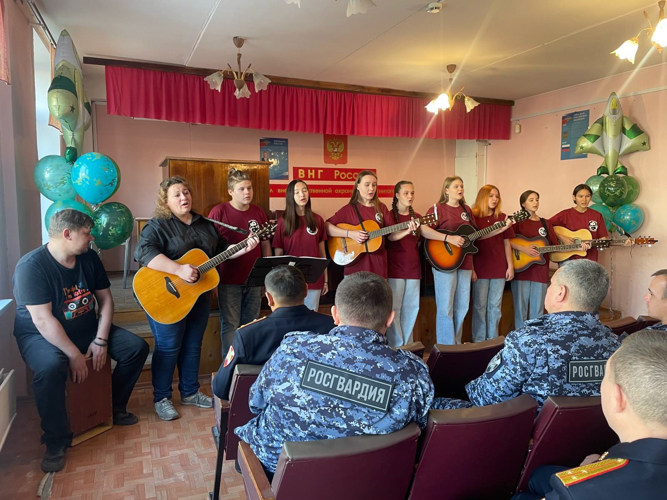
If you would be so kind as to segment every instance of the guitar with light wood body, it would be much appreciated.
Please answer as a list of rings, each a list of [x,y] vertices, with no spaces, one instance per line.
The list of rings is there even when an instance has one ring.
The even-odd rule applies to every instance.
[[[190,250],[175,262],[182,265],[189,264],[197,268],[200,276],[196,282],[190,283],[175,275],[144,267],[135,274],[133,281],[133,288],[135,296],[143,309],[155,321],[162,324],[173,324],[185,318],[201,295],[217,287],[220,279],[216,267],[220,264],[248,246],[248,238],[241,242],[230,246],[225,251],[210,259],[205,252],[199,249]],[[275,233],[276,223],[267,223],[255,234],[259,239]]]
[[[342,223],[335,226],[344,230],[355,231],[367,231],[369,238],[363,243],[359,243],[350,238],[342,237],[328,237],[327,244],[329,255],[336,264],[343,266],[351,264],[364,253],[371,253],[377,251],[381,246],[383,241],[382,236],[407,229],[410,221],[406,221],[393,225],[381,228],[377,222],[372,220],[365,220],[362,225],[355,225]],[[413,220],[419,221],[420,225],[431,225],[437,223],[437,216],[434,214],[427,214],[427,215]]]

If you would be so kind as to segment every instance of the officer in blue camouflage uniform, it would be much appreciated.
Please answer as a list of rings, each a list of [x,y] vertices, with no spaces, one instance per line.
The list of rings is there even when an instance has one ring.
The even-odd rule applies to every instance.
[[[599,263],[582,259],[569,262],[557,270],[553,277],[545,299],[545,307],[550,314],[526,322],[523,327],[508,334],[504,347],[490,362],[483,375],[469,383],[466,388],[470,401],[445,398],[436,398],[433,409],[450,409],[489,405],[502,402],[526,393],[538,401],[540,410],[548,396],[597,396],[604,373],[605,361],[619,348],[620,342],[610,329],[601,324],[597,312],[607,293],[609,282],[606,270]]]
[[[549,466],[538,468],[530,478],[530,491],[517,494],[512,500],[600,500],[654,500],[667,498],[667,392],[664,387],[667,376],[667,336],[661,332],[647,329],[633,334],[624,340],[618,351],[609,359],[601,389],[602,408],[608,424],[618,435],[620,442],[601,456],[591,455],[580,466],[573,469]]]
[[[365,435],[387,434],[401,429],[413,421],[424,427],[433,398],[434,388],[424,362],[410,352],[390,348],[384,335],[394,316],[391,289],[383,278],[368,272],[359,272],[346,277],[338,287],[332,313],[337,326],[327,336],[309,332],[293,332],[286,335],[281,345],[265,365],[250,392],[250,408],[257,416],[244,426],[235,429],[235,433],[250,446],[269,473],[275,472],[283,442],[297,442]]]
[[[648,291],[644,298],[647,304],[648,315],[659,320],[659,322],[649,327],[649,329],[663,331],[667,331],[667,269],[662,269],[652,275],[653,278],[649,285]]]
[[[212,382],[212,389],[215,395],[224,400],[228,399],[234,369],[237,364],[247,364],[260,365],[265,363],[279,346],[285,334],[289,332],[307,330],[326,335],[335,325],[331,316],[312,311],[303,304],[308,288],[303,272],[294,266],[283,265],[272,269],[265,278],[266,297],[273,314],[243,326],[236,331],[233,343]]]

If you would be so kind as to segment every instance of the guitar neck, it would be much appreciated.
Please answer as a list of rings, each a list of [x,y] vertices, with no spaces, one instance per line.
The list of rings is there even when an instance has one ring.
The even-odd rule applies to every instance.
[[[505,226],[505,220],[496,223],[486,228],[477,231],[473,233],[468,236],[468,241],[472,242],[479,238],[491,233],[496,230],[501,228]]]
[[[411,221],[406,221],[400,223],[385,227],[372,231],[368,233],[370,239],[387,235],[396,232],[407,229]],[[423,218],[419,218],[414,220],[420,221],[420,225],[423,221]]]
[[[205,273],[214,268],[235,254],[244,249],[248,246],[248,239],[246,239],[238,243],[227,248],[226,250],[215,256],[199,266],[197,268],[200,274]]]
[[[537,247],[540,254],[565,251],[580,250],[581,248],[581,244],[574,244],[570,245],[553,245],[542,247]]]

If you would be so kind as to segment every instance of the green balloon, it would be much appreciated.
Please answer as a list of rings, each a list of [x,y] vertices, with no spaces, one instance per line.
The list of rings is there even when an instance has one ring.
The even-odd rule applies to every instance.
[[[591,188],[592,192],[592,201],[599,204],[603,203],[599,193],[599,189],[600,183],[606,178],[600,175],[595,175],[587,179],[585,183],[587,185]]]
[[[629,176],[625,176],[625,180],[627,185],[627,193],[620,205],[632,204],[638,197],[640,192],[640,188],[638,180],[633,177]]]
[[[76,193],[71,178],[72,165],[67,163],[66,159],[58,155],[49,155],[40,159],[37,163],[34,170],[34,181],[40,193],[50,200],[54,201],[72,199],[76,198]]]
[[[615,213],[615,209],[614,209],[602,204],[598,204],[594,203],[588,207],[598,212],[602,215],[605,223],[606,228],[609,232],[613,232],[614,228],[612,222],[614,218]]]
[[[610,175],[601,182],[599,188],[600,197],[605,204],[611,207],[616,207],[621,205],[627,194],[628,188],[624,176],[618,175]]]
[[[128,207],[118,202],[110,202],[102,205],[95,211],[93,218],[95,225],[91,233],[95,238],[94,242],[99,249],[110,249],[124,243],[131,235],[133,228],[134,220],[133,215]]]
[[[51,218],[58,212],[62,210],[68,209],[72,209],[77,210],[84,213],[92,218],[93,214],[89,207],[75,200],[71,199],[65,199],[56,201],[48,208],[45,214],[45,219],[44,221],[46,229],[48,230],[50,226]]]

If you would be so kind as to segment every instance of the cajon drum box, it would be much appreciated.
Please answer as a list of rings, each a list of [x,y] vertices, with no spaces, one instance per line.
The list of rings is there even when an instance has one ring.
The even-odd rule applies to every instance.
[[[106,363],[100,371],[94,371],[92,365],[92,358],[87,358],[88,375],[84,382],[76,384],[69,377],[66,388],[66,402],[69,421],[74,437],[73,445],[111,428],[113,415],[112,402],[111,367],[111,361],[108,355]],[[86,437],[80,436],[94,429],[98,430]],[[77,440],[77,436],[84,438]]]

